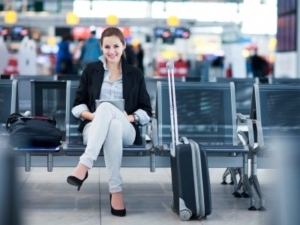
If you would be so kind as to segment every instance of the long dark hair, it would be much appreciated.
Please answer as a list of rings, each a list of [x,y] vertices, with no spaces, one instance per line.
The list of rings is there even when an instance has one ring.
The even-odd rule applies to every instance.
[[[118,37],[123,45],[125,46],[126,44],[124,36],[122,32],[119,28],[115,27],[109,27],[105,29],[102,33],[100,40],[101,46],[103,46],[103,40],[105,37],[109,37],[114,36]],[[126,59],[125,50],[124,48],[124,50],[121,57],[125,59]]]

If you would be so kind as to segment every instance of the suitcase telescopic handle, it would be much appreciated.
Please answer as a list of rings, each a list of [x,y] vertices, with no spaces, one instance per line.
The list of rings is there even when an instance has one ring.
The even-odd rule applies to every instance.
[[[171,154],[174,158],[175,156],[175,146],[179,144],[178,131],[177,111],[176,102],[175,86],[174,77],[174,62],[170,61],[169,60],[166,65],[168,73],[169,94],[170,108],[170,113],[171,129],[172,143],[170,147]]]

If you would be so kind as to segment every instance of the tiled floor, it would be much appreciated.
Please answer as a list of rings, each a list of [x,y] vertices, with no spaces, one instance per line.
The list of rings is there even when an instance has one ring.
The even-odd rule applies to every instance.
[[[124,195],[127,212],[126,217],[122,218],[115,217],[110,214],[109,195],[107,184],[106,168],[94,168],[89,172],[89,177],[83,185],[79,193],[74,186],[71,186],[66,183],[66,178],[71,172],[73,168],[61,168],[55,167],[53,172],[47,172],[46,168],[31,168],[31,172],[25,172],[23,168],[17,168],[18,174],[18,187],[21,194],[23,225],[95,225],[99,224],[104,225],[124,224],[129,225],[154,225],[161,224],[165,225],[193,224],[216,225],[246,224],[261,225],[269,224],[269,218],[273,215],[270,209],[266,212],[254,211],[248,211],[249,203],[249,199],[243,198],[234,198],[232,195],[233,187],[230,185],[220,185],[221,178],[224,169],[210,169],[211,184],[212,190],[212,214],[208,216],[206,220],[182,221],[170,208],[172,197],[170,172],[170,168],[165,168],[157,169],[155,173],[150,173],[149,169],[133,168],[122,168],[122,172],[124,184]],[[272,171],[268,170],[259,170],[259,177],[263,179],[262,188],[267,195],[266,204],[267,208],[272,205],[271,197],[273,180]]]

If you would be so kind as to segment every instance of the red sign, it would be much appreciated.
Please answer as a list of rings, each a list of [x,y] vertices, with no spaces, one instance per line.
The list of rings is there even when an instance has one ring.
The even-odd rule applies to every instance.
[[[3,73],[4,74],[10,75],[19,74],[17,67],[18,66],[18,62],[16,58],[10,57],[12,58],[9,58],[7,66],[4,68]]]
[[[174,62],[174,76],[177,77],[186,77],[188,74],[188,65],[186,61],[181,60],[179,61]],[[167,72],[166,65],[167,62],[158,62],[157,66],[157,70],[158,76],[168,76]]]

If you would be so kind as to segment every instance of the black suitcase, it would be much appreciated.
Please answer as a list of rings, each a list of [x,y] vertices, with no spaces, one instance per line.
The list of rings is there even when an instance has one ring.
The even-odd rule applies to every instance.
[[[180,216],[181,220],[188,220],[192,218],[201,219],[212,213],[211,195],[211,191],[209,173],[207,158],[205,149],[198,143],[185,137],[178,139],[178,129],[177,118],[176,101],[174,81],[174,65],[171,61],[167,63],[169,87],[170,107],[171,123],[172,143],[170,147],[171,151],[171,168],[172,178],[173,200],[172,209]]]

